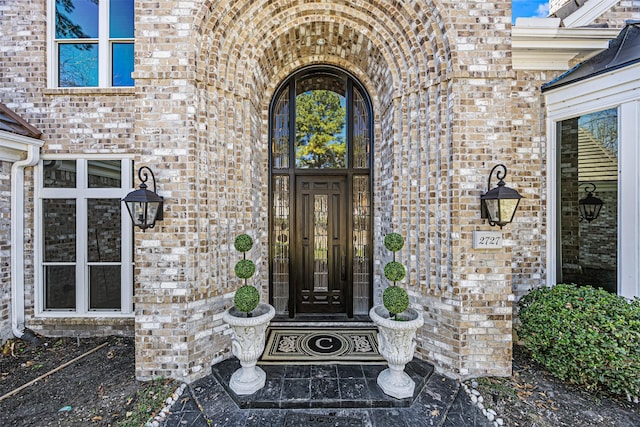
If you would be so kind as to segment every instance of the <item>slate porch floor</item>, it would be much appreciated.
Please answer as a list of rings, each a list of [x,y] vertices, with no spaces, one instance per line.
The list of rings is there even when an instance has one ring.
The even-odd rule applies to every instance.
[[[398,400],[385,395],[376,384],[377,374],[386,367],[381,365],[261,365],[267,375],[267,382],[264,388],[249,396],[237,396],[227,386],[231,375],[239,366],[238,360],[233,358],[212,366],[212,374],[191,384],[180,399],[172,406],[170,415],[164,423],[164,427],[183,426],[190,427],[221,426],[267,426],[398,427],[434,426],[453,427],[488,427],[493,426],[472,403],[458,382],[435,373],[432,365],[414,358],[407,366],[405,371],[416,381],[416,390],[413,398]]]

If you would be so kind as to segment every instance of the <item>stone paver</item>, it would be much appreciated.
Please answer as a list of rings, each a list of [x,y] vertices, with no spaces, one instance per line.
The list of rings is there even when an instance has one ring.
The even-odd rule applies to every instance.
[[[288,426],[378,427],[412,427],[431,426],[454,427],[490,427],[494,426],[471,401],[458,382],[433,372],[433,366],[415,359],[406,369],[418,385],[414,398],[401,400],[391,398],[381,393],[374,380],[384,366],[362,365],[315,365],[310,367],[292,366],[262,366],[267,372],[267,386],[253,395],[241,397],[229,390],[225,380],[235,368],[237,361],[233,360],[213,367],[213,374],[188,386],[180,400],[171,407],[171,413],[162,427],[251,426],[269,427]],[[300,383],[290,384],[292,380]]]

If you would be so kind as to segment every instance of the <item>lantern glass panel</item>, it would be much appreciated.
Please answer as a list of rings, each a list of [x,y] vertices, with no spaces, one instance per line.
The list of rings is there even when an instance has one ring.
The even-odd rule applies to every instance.
[[[520,199],[500,199],[500,221],[506,223],[511,222],[513,218],[519,203]]]
[[[135,226],[140,226],[146,222],[146,202],[126,202],[127,207],[130,213],[132,219]]]
[[[491,221],[497,221],[499,220],[500,204],[498,199],[485,199],[484,201],[487,209],[487,213]]]

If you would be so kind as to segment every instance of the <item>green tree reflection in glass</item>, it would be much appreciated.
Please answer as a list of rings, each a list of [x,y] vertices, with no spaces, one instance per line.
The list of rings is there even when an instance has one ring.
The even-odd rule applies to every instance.
[[[346,168],[346,117],[345,98],[337,93],[329,90],[311,90],[296,96],[296,166],[300,168]]]

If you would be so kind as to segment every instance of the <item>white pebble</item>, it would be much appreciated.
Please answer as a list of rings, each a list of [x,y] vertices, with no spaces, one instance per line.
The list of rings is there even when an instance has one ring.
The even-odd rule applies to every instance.
[[[159,422],[154,420],[151,424],[152,427],[159,427],[160,424],[158,423]]]
[[[474,389],[471,391],[473,395],[479,396],[480,394],[480,392],[478,390]]]
[[[487,416],[487,413],[485,409],[482,409],[482,412],[485,417]]]
[[[170,397],[168,397],[165,402],[166,402],[167,405],[172,405],[173,403],[173,399]]]
[[[478,400],[477,396],[473,395],[470,396],[472,402],[475,403],[478,401]]]
[[[484,408],[484,405],[482,403],[478,402],[477,405],[479,409],[480,407],[480,409],[484,411],[482,412],[486,412]]]
[[[478,396],[477,400],[479,401],[477,402],[483,403],[483,398],[482,396]]]
[[[489,412],[488,411],[486,416],[489,421],[493,421],[495,418],[495,416]]]
[[[502,418],[498,418],[497,417],[496,422],[499,426],[503,426],[504,424],[504,422]]]
[[[494,415],[495,417],[497,414],[493,409],[489,409],[486,411]]]
[[[478,382],[474,380],[473,379],[472,383],[471,383],[473,388],[477,388],[478,386]]]

